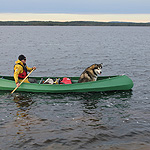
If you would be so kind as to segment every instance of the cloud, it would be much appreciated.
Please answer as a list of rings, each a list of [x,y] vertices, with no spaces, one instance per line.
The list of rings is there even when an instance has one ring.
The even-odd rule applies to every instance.
[[[116,13],[121,14],[128,14],[135,13],[133,14],[140,13],[150,13],[150,9],[149,8],[150,4],[150,0],[116,0],[73,0],[75,1],[67,0],[1,0],[0,11],[2,13],[76,13],[81,14],[79,13],[86,14],[90,14],[94,13],[101,14],[112,14]]]

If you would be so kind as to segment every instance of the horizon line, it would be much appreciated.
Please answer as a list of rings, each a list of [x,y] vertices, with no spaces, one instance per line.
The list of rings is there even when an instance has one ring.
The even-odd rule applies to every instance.
[[[1,21],[0,19],[0,22],[58,22],[62,23],[71,22],[89,22],[102,23],[134,23],[141,24],[139,23],[145,24],[150,23],[150,21],[148,22],[135,22],[131,21],[133,22],[129,21],[114,21],[116,20],[112,21],[77,21],[79,20],[73,21],[52,21],[50,20],[46,21],[42,21],[38,20],[36,21],[32,20],[28,21],[21,20],[17,21],[13,20],[15,21],[8,21],[10,20],[6,21]]]

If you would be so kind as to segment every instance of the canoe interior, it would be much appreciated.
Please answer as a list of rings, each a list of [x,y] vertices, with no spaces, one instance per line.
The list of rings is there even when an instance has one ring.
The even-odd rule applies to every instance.
[[[33,78],[37,80],[37,83],[39,83],[42,78],[43,78],[44,82],[47,78],[55,79],[54,80],[59,78],[62,79],[63,79],[63,77],[31,77],[29,78]],[[105,80],[103,79],[111,78],[119,76],[120,75],[115,75],[117,76],[102,76],[97,78],[97,80]],[[71,79],[72,83],[73,84],[78,83],[78,81],[79,77],[67,77]],[[9,80],[13,80],[14,82],[14,77],[12,76],[0,76],[0,78],[3,78]]]

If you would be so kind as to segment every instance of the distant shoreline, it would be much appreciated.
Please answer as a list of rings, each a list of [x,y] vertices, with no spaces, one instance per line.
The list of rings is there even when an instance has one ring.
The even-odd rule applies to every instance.
[[[0,26],[150,26],[150,22],[146,23],[142,23],[128,22],[103,22],[87,21],[69,21],[65,22],[49,21],[0,21]]]

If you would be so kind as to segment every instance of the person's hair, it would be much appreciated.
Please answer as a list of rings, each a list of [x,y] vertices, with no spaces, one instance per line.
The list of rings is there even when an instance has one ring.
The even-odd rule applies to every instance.
[[[21,61],[22,60],[27,58],[23,55],[19,55],[18,59]]]

